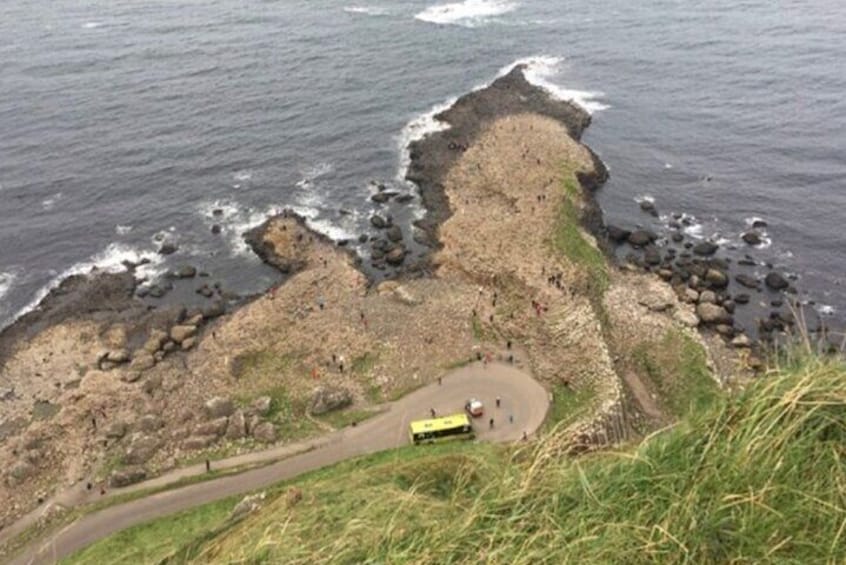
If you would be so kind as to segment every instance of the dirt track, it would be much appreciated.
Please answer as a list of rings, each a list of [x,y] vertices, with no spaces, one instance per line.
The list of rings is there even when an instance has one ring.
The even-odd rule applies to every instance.
[[[219,499],[263,488],[282,480],[354,457],[408,444],[407,428],[410,421],[428,417],[432,407],[441,415],[461,412],[465,400],[472,396],[482,400],[486,408],[486,414],[475,422],[478,439],[489,441],[518,441],[525,431],[530,434],[537,430],[545,418],[549,404],[548,392],[526,372],[514,366],[498,363],[488,364],[474,363],[448,373],[439,384],[432,384],[418,390],[391,404],[386,412],[359,425],[335,432],[314,442],[315,448],[261,468],[153,495],[87,515],[47,539],[29,547],[12,563],[53,563],[98,540],[129,527]],[[501,408],[495,407],[495,397],[502,397]],[[493,429],[488,429],[491,416],[495,420]]]

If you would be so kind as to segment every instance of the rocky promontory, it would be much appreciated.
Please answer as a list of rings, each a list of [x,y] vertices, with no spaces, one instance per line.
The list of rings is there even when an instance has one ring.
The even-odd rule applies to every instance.
[[[451,126],[412,145],[409,178],[418,184],[428,213],[421,224],[432,247],[425,271],[379,283],[367,277],[349,248],[312,233],[302,219],[288,213],[273,217],[246,237],[258,256],[285,275],[284,282],[255,297],[232,304],[213,284],[205,286],[211,297],[205,308],[151,307],[139,297],[133,274],[96,275],[65,282],[34,312],[0,336],[0,390],[11,389],[2,398],[0,457],[6,464],[0,487],[4,525],[69,485],[115,488],[197,460],[245,452],[324,433],[334,425],[325,412],[341,408],[369,409],[441,376],[448,367],[494,356],[526,367],[554,393],[587,398],[585,415],[565,430],[574,450],[621,441],[670,420],[638,362],[670,337],[705,344],[693,328],[702,316],[722,316],[679,299],[671,286],[653,276],[611,269],[601,252],[604,242],[601,215],[591,192],[608,176],[602,163],[579,139],[590,118],[586,112],[528,83],[518,67],[486,88],[467,95],[438,117]],[[384,262],[400,265],[406,253],[407,226],[393,226],[380,214]],[[722,360],[721,341],[710,345],[715,368],[736,366]],[[645,246],[655,239],[642,233]]]

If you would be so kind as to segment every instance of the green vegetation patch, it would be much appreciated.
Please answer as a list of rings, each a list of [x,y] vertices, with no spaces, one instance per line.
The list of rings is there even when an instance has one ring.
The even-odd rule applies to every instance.
[[[632,352],[632,357],[639,373],[647,377],[665,406],[675,417],[680,418],[694,410],[703,408],[712,402],[720,395],[720,391],[707,366],[707,357],[704,349],[696,340],[681,331],[673,329],[667,332],[660,342],[639,344]]]
[[[584,269],[587,277],[586,285],[590,295],[597,300],[603,296],[609,285],[609,277],[606,259],[602,252],[586,238],[581,228],[581,213],[578,204],[582,199],[581,189],[573,174],[569,174],[564,182],[565,197],[562,202],[558,219],[554,228],[553,241],[554,247],[574,264]]]
[[[351,409],[338,410],[327,413],[318,418],[336,429],[344,428],[353,424],[357,424],[380,413],[380,410],[375,410]]]
[[[577,421],[587,414],[593,408],[597,397],[594,387],[588,384],[577,389],[557,383],[553,388],[552,395],[552,402],[546,422],[547,428],[553,428],[563,422],[565,424]]]
[[[283,375],[289,373],[300,359],[299,355],[292,353],[280,354],[267,350],[253,351],[240,354],[233,359],[232,372],[234,377],[240,379],[258,380],[268,376]]]
[[[354,374],[361,375],[366,375],[371,373],[375,366],[379,356],[375,353],[367,352],[353,359],[351,365],[351,370]]]

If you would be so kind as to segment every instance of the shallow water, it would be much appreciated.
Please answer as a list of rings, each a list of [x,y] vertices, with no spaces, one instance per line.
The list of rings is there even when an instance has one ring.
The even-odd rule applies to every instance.
[[[767,219],[769,245],[754,254],[802,277],[799,284],[826,314],[840,320],[846,304],[842,267],[846,163],[839,154],[846,145],[846,101],[846,5],[832,0],[734,1],[519,1],[471,0],[451,2],[385,0],[346,4],[327,0],[159,0],[100,0],[5,3],[0,8],[0,60],[3,64],[0,117],[0,323],[34,304],[63,274],[88,270],[92,265],[119,268],[121,259],[154,258],[143,274],[152,278],[173,265],[190,262],[238,292],[260,291],[275,278],[245,247],[240,234],[275,210],[291,206],[310,217],[315,228],[341,239],[369,231],[371,180],[389,181],[403,190],[404,144],[437,124],[425,117],[434,107],[487,82],[519,60],[530,62],[530,79],[563,97],[576,99],[595,114],[585,139],[609,165],[613,177],[599,195],[609,221],[631,225],[653,221],[639,211],[634,199],[651,195],[662,213],[687,212],[698,220],[692,231],[743,248],[739,236],[752,216]],[[165,260],[154,253],[161,240],[175,240],[180,250]],[[213,223],[223,226],[220,236],[210,233]]]

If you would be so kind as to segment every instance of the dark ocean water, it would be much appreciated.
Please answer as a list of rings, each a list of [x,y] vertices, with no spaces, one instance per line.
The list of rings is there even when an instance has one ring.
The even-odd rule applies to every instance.
[[[123,259],[153,258],[143,273],[152,278],[176,264],[192,262],[240,293],[264,289],[276,276],[246,249],[240,234],[274,210],[290,206],[311,217],[314,227],[338,239],[369,231],[371,180],[390,181],[403,190],[404,144],[435,125],[427,115],[452,98],[487,83],[518,61],[528,61],[530,79],[565,97],[575,97],[595,114],[585,139],[610,166],[612,177],[599,196],[608,220],[629,225],[652,221],[638,210],[635,199],[650,195],[662,212],[686,212],[697,219],[690,232],[742,247],[739,236],[753,216],[766,219],[768,244],[755,255],[801,277],[798,285],[823,313],[840,322],[846,309],[843,266],[846,206],[846,3],[832,0],[644,0],[554,0],[437,2],[418,0],[374,0],[358,4],[324,0],[31,0],[2,3],[0,18],[0,324],[32,305],[61,277],[97,266],[117,268]],[[180,251],[164,260],[155,253],[162,240],[174,240]],[[220,236],[210,233],[214,223],[223,225]]]

